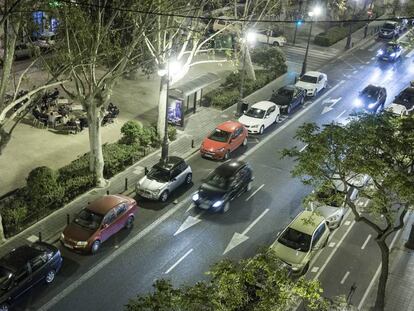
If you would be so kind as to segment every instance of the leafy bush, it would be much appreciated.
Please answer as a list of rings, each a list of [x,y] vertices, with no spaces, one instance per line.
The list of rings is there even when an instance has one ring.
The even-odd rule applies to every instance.
[[[275,78],[287,72],[286,58],[282,50],[277,47],[264,46],[255,49],[252,51],[251,56],[252,61],[266,69],[269,73],[273,73]]]
[[[58,173],[50,168],[43,166],[33,169],[29,174],[27,180],[27,192],[30,205],[36,211],[42,212],[45,208],[59,206],[62,201],[64,195],[64,191],[58,182]]]
[[[168,127],[168,137],[170,141],[172,141],[176,140],[177,136],[177,130],[175,126],[169,124]]]
[[[65,203],[69,202],[73,199],[91,189],[95,184],[95,179],[93,174],[86,174],[88,175],[78,176],[65,180],[62,184],[63,189],[64,187],[65,194],[63,199],[63,203]]]
[[[11,236],[15,233],[20,231],[24,225],[25,221],[27,220],[28,214],[28,207],[26,202],[21,198],[17,197],[10,200],[2,207],[1,211],[2,219],[5,235],[7,237]]]
[[[240,98],[240,93],[238,89],[232,89],[228,90],[222,90],[221,92],[217,93],[215,97],[211,98],[211,100],[210,104],[215,107],[221,109],[225,109],[231,106],[236,103]]]
[[[142,133],[142,124],[135,120],[131,120],[129,121],[128,121],[121,127],[122,141],[127,144],[132,144],[138,142],[140,137]]]
[[[320,33],[314,37],[314,43],[321,46],[330,46],[348,36],[349,31],[349,27],[350,26],[347,25],[343,26],[336,26],[329,29],[325,32]],[[364,22],[356,22],[352,24],[352,29],[351,31],[353,32],[366,25],[366,23]]]
[[[132,164],[132,159],[139,157],[140,153],[139,144],[134,144],[130,145],[119,143],[112,144],[108,144],[103,146],[103,155],[105,163],[104,170],[104,177],[109,178],[124,170],[128,166]]]
[[[67,180],[80,176],[89,174],[89,153],[86,153],[83,155],[69,164],[63,167],[62,167],[58,170],[59,174],[59,175],[58,179],[59,183],[63,183]]]

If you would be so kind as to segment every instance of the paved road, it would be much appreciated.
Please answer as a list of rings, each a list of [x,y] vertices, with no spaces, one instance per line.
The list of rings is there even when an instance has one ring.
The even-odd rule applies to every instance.
[[[322,70],[328,74],[329,88],[294,114],[271,128],[261,137],[250,137],[247,148],[238,150],[233,156],[245,159],[251,163],[256,177],[253,190],[236,199],[227,214],[222,215],[203,213],[190,207],[189,198],[201,181],[218,164],[195,155],[189,160],[194,172],[194,185],[183,190],[175,197],[180,202],[176,205],[170,203],[162,205],[140,200],[141,207],[133,231],[123,232],[106,243],[99,254],[95,256],[77,255],[63,248],[64,265],[53,286],[36,288],[17,306],[19,310],[121,310],[128,299],[151,289],[151,284],[155,279],[165,277],[172,279],[175,284],[190,283],[203,278],[210,265],[225,257],[236,259],[253,255],[260,245],[268,245],[274,240],[276,235],[301,209],[301,199],[311,190],[302,185],[300,181],[289,176],[293,163],[288,159],[280,159],[280,149],[292,147],[298,143],[292,138],[301,123],[313,121],[322,124],[335,120],[341,123],[352,110],[352,101],[360,89],[368,83],[387,85],[389,102],[410,80],[412,59],[404,57],[401,62],[380,67],[373,58],[374,52],[367,48],[357,49],[352,53],[325,65]],[[358,302],[374,273],[377,265],[375,261],[376,250],[371,238],[364,249],[360,249],[369,233],[364,226],[355,225],[348,231],[351,222],[339,229],[334,237],[338,244],[347,231],[340,248],[327,247],[318,260],[324,258],[328,264],[322,269],[323,261],[319,265],[320,277],[328,296],[347,293],[350,282],[361,284],[354,296],[354,304]],[[223,255],[235,232],[243,233],[256,219],[260,220],[245,234],[250,238]],[[194,225],[174,236],[183,223],[194,223]],[[338,249],[328,262],[329,251]],[[348,277],[340,284],[348,270]],[[371,256],[363,257],[368,251]]]

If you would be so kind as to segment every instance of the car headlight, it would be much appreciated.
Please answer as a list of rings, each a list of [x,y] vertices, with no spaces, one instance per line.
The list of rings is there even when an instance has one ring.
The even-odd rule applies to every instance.
[[[251,128],[258,128],[260,126],[256,124],[257,125],[252,125]]]
[[[291,267],[292,271],[296,272],[302,269],[303,267],[303,265],[291,265]]]
[[[194,201],[198,201],[199,199],[199,193],[197,192],[193,194],[192,199]]]
[[[379,50],[377,53],[377,56],[380,56],[384,54],[383,50]]]
[[[87,246],[88,242],[86,241],[79,241],[75,244],[78,246],[83,247]]]
[[[356,98],[354,101],[354,106],[357,107],[361,107],[363,104],[362,100],[360,98]]]
[[[336,215],[333,215],[327,218],[327,221],[330,222],[334,222],[338,220],[339,218],[339,214],[334,214]]]
[[[224,146],[223,148],[220,148],[215,151],[220,152],[226,151],[225,150]]]
[[[61,232],[60,239],[64,240],[62,239],[65,239],[65,235],[62,233]]]
[[[376,103],[372,103],[368,105],[368,108],[371,109],[375,107],[376,105]]]
[[[222,205],[223,203],[223,201],[219,200],[220,201],[216,201],[212,206],[214,208],[216,208]]]
[[[396,55],[396,53],[394,52],[390,54],[390,57],[395,57]]]

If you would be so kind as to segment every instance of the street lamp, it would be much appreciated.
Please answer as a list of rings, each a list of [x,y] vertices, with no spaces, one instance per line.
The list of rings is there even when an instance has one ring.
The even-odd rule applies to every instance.
[[[252,31],[247,31],[244,37],[241,41],[242,41],[243,47],[243,65],[241,75],[240,94],[240,99],[244,98],[243,97],[244,89],[244,85],[246,66],[246,55],[248,51],[248,43],[253,44],[256,40],[256,33]]]
[[[166,69],[162,69],[158,70],[158,74],[161,78],[161,90],[163,83],[166,83],[166,91],[165,110],[164,133],[161,152],[161,162],[166,163],[168,159],[169,144],[168,135],[168,112],[169,90],[170,82],[172,78],[179,73],[181,69],[181,65],[178,61],[174,60],[169,60],[171,61],[167,61]],[[162,80],[166,79],[166,81]]]
[[[311,36],[313,23],[314,19],[321,14],[322,10],[319,6],[315,6],[313,10],[308,13],[308,14],[310,18],[310,27],[308,35],[307,45],[304,59],[301,72],[301,76],[305,74],[306,73],[307,61],[308,54]]]
[[[353,8],[351,19],[349,22],[349,29],[348,34],[347,41],[345,49],[347,50],[351,48],[352,32],[352,28],[353,20],[355,19],[355,15],[356,5],[357,0],[355,0],[355,2]]]

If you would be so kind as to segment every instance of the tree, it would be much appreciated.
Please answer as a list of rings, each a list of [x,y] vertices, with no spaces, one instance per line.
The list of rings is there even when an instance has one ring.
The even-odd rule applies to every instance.
[[[309,310],[326,310],[330,304],[322,297],[322,290],[318,281],[310,280],[303,278],[296,280],[290,277],[288,271],[277,257],[271,248],[260,252],[252,258],[242,260],[235,262],[225,259],[215,264],[207,274],[211,276],[208,281],[201,281],[192,286],[183,286],[175,289],[168,280],[159,280],[154,283],[154,292],[145,296],[141,296],[130,300],[126,307],[126,311],[175,310],[187,311],[198,310],[246,311],[251,310],[261,311],[274,310],[284,310],[295,305],[299,299],[304,301]]]
[[[101,123],[113,89],[117,81],[124,75],[136,69],[138,60],[142,57],[139,47],[142,41],[142,36],[150,16],[148,12],[153,11],[152,0],[135,1],[131,0],[125,1],[117,0],[111,1],[104,0],[100,1],[78,1],[74,3],[65,2],[54,12],[60,22],[57,34],[58,38],[51,57],[45,59],[48,71],[57,79],[70,79],[74,84],[72,88],[63,86],[65,93],[71,98],[79,102],[87,113],[90,149],[89,169],[95,174],[98,186],[103,187],[106,183],[103,175],[104,163],[102,150]],[[129,10],[122,10],[126,6]]]
[[[414,202],[414,194],[413,190],[414,178],[414,120],[413,116],[401,118],[387,113],[376,115],[370,115],[366,114],[353,117],[347,125],[339,125],[334,123],[320,127],[315,124],[305,124],[297,131],[296,138],[308,146],[302,153],[296,148],[284,150],[283,155],[295,158],[296,164],[292,172],[293,176],[301,176],[304,183],[317,187],[328,182],[333,188],[338,181],[343,184],[347,193],[345,201],[353,213],[355,221],[364,223],[376,232],[375,240],[381,252],[381,272],[376,297],[375,310],[384,310],[389,263],[389,255],[390,251],[387,238],[404,226],[404,218],[409,208]],[[359,188],[361,196],[369,199],[370,204],[362,210],[356,204],[350,197],[354,188]],[[370,178],[370,185],[364,187],[356,180],[367,174]]]

